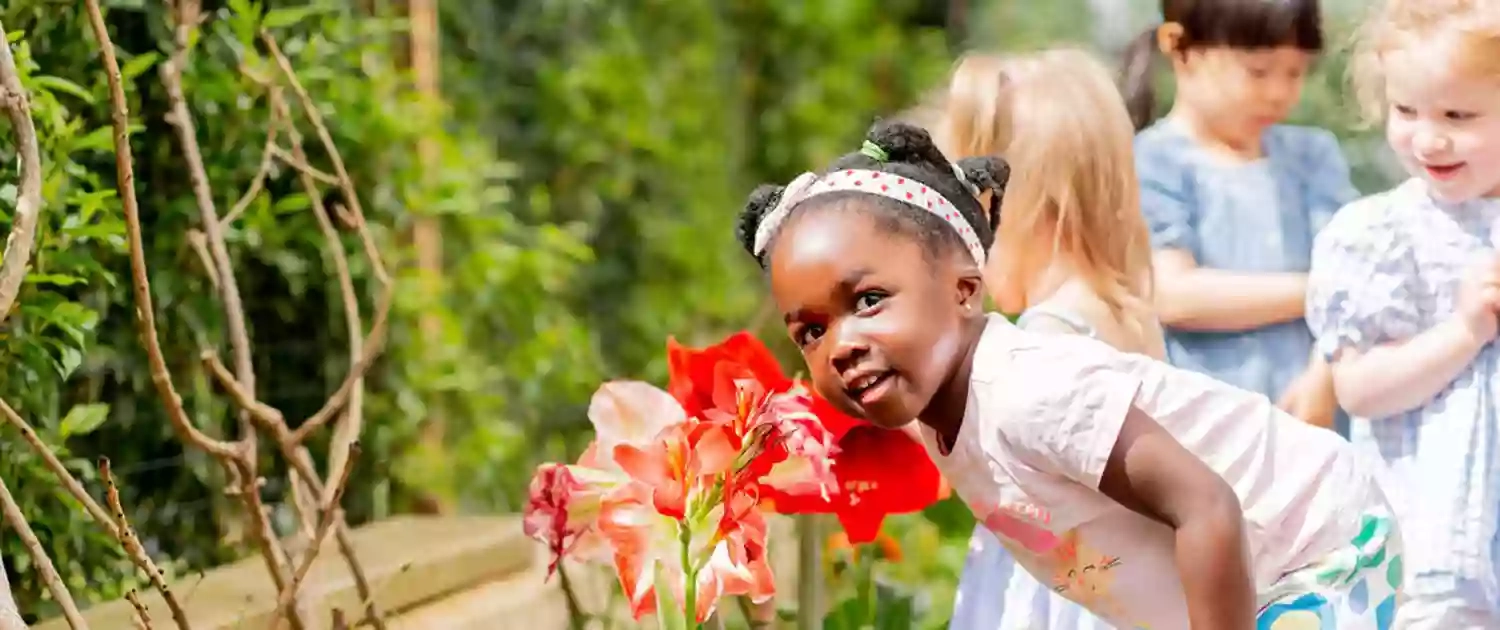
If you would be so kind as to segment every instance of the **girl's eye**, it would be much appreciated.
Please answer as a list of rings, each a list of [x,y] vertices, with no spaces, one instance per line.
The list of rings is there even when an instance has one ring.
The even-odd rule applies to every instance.
[[[868,291],[859,294],[856,298],[855,305],[858,310],[865,310],[873,308],[885,299],[886,295],[882,293],[873,291]]]
[[[1415,109],[1405,105],[1396,104],[1392,107],[1398,114],[1409,117],[1415,115]]]
[[[1445,116],[1448,120],[1457,121],[1467,121],[1472,119],[1477,116],[1474,112],[1462,111],[1454,111],[1450,110],[1450,111],[1445,112]]]
[[[824,332],[823,326],[818,324],[809,324],[803,326],[794,332],[794,342],[801,346],[805,346],[820,338]]]

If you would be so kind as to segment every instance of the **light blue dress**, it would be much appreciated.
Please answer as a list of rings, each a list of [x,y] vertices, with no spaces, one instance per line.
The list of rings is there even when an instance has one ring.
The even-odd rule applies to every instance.
[[[1284,125],[1268,127],[1263,139],[1265,157],[1252,163],[1232,162],[1201,147],[1175,120],[1166,119],[1141,132],[1135,140],[1136,165],[1141,185],[1141,209],[1149,225],[1153,248],[1189,251],[1201,267],[1248,272],[1307,272],[1310,268],[1313,239],[1339,208],[1358,197],[1335,136],[1322,129]],[[1314,342],[1306,323],[1299,320],[1236,333],[1166,330],[1167,360],[1175,366],[1207,374],[1232,385],[1276,399],[1305,370]]]

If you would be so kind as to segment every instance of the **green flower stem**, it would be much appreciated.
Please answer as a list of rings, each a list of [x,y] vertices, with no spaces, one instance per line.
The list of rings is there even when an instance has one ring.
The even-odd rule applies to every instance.
[[[685,626],[691,630],[698,630],[701,626],[696,617],[696,576],[699,570],[692,561],[691,552],[692,528],[689,523],[684,521],[679,523],[679,536],[681,548],[681,561],[685,578],[683,609]]]

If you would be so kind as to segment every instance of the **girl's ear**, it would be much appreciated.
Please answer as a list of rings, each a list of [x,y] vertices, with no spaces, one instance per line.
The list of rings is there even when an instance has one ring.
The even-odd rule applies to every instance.
[[[960,307],[971,313],[982,313],[984,309],[984,284],[982,274],[976,269],[970,268],[959,274],[956,286],[955,296]]]
[[[1184,28],[1180,23],[1168,22],[1158,27],[1156,33],[1158,48],[1164,56],[1171,57],[1179,51],[1180,45],[1185,32]]]

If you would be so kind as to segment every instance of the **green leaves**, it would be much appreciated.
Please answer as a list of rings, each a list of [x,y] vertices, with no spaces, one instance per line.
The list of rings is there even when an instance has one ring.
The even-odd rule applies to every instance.
[[[74,406],[61,421],[58,430],[59,435],[64,439],[75,436],[85,435],[92,432],[104,423],[108,416],[110,405],[102,403],[85,403]]]

